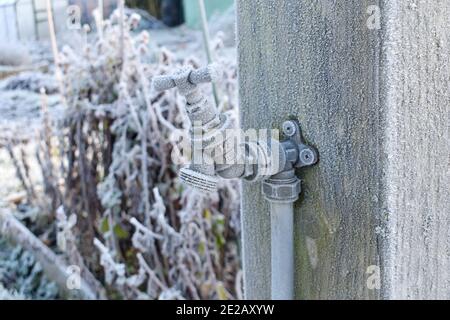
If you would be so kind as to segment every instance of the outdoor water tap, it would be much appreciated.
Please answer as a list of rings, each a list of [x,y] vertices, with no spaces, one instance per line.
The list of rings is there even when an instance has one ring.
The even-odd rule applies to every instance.
[[[181,169],[180,176],[181,180],[186,184],[205,191],[213,191],[217,189],[218,178],[216,172],[216,167],[213,154],[205,151],[216,148],[218,143],[216,137],[220,137],[224,134],[225,130],[232,128],[232,122],[230,118],[227,114],[220,114],[215,107],[200,90],[198,86],[199,84],[213,81],[220,76],[219,68],[213,65],[208,67],[196,70],[185,68],[180,70],[174,74],[161,76],[154,78],[153,85],[157,91],[161,91],[177,87],[181,94],[186,97],[186,110],[192,125],[191,131],[192,149],[193,158],[190,166]]]
[[[183,69],[173,75],[156,77],[153,82],[155,89],[159,91],[177,87],[186,98],[186,109],[192,124],[191,137],[193,156],[191,164],[180,171],[180,178],[185,184],[204,191],[215,191],[219,178],[229,179],[238,178],[250,181],[261,181],[261,191],[270,204],[271,230],[271,299],[294,299],[294,231],[293,226],[294,204],[298,199],[301,192],[301,180],[297,177],[296,169],[312,165],[318,162],[318,152],[304,142],[299,121],[293,120],[284,121],[282,129],[283,139],[277,140],[268,135],[261,137],[250,137],[246,134],[243,140],[239,132],[238,136],[228,134],[233,127],[232,121],[227,114],[218,112],[198,88],[198,84],[213,81],[220,74],[213,66],[199,70]]]
[[[191,130],[191,141],[193,158],[189,166],[181,169],[180,178],[185,184],[204,191],[216,191],[219,178],[229,179],[238,178],[250,181],[263,181],[262,190],[267,200],[275,202],[293,202],[297,200],[300,192],[300,182],[295,173],[295,168],[311,165],[317,162],[317,153],[315,149],[303,143],[300,126],[297,121],[286,121],[283,126],[283,133],[287,138],[281,142],[270,137],[263,139],[247,139],[243,142],[240,136],[233,133],[233,122],[227,113],[219,113],[216,108],[200,90],[199,84],[213,81],[220,78],[221,73],[216,66],[194,70],[189,68],[182,69],[174,74],[155,77],[153,81],[154,90],[161,91],[176,87],[186,99],[186,110],[192,125]]]

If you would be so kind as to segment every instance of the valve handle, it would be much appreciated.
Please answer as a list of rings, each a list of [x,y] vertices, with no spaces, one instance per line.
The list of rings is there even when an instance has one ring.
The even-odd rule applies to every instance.
[[[195,85],[214,81],[219,78],[221,74],[217,65],[213,64],[206,67],[190,71],[187,79],[191,84]],[[158,91],[162,91],[177,87],[173,75],[163,75],[159,76],[153,78],[153,87]]]

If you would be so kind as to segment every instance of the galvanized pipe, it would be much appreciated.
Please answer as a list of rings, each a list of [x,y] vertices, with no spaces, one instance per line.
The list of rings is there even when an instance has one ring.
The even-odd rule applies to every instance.
[[[278,203],[270,202],[271,228],[271,298],[274,300],[292,300],[294,297],[294,258],[293,235],[293,203]]]

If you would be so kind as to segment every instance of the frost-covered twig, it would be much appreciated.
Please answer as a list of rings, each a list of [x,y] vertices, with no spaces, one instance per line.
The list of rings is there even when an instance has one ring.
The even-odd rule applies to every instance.
[[[198,5],[202,24],[202,28],[204,40],[204,45],[207,58],[209,64],[213,64],[213,54],[211,48],[211,42],[207,16],[206,11],[204,0],[198,0]],[[217,89],[216,84],[212,83],[213,90],[213,94],[215,102],[217,107],[219,106],[220,102]]]
[[[41,143],[37,151],[37,159],[42,169],[44,188],[49,197],[52,201],[51,214],[55,214],[56,210],[63,200],[61,192],[59,188],[59,178],[54,169],[52,154],[52,128],[49,117],[47,96],[44,89],[41,89],[42,124]]]
[[[46,4],[47,16],[49,31],[50,38],[54,61],[55,63],[55,75],[58,82],[61,96],[62,105],[66,105],[66,101],[65,101],[63,81],[62,74],[60,69],[59,56],[59,52],[57,43],[56,38],[56,33],[53,13],[52,4],[51,0],[46,0]]]
[[[62,206],[58,208],[56,216],[57,220],[57,244],[61,251],[63,251],[70,265],[75,265],[80,269],[80,273],[90,287],[95,289],[95,291],[100,298],[104,299],[106,294],[105,290],[101,284],[86,266],[83,258],[78,250],[75,236],[72,231],[76,225],[77,219],[77,215],[71,214],[68,218],[63,207]]]
[[[110,284],[116,283],[120,286],[124,285],[126,281],[125,272],[125,265],[121,263],[117,263],[114,258],[109,249],[99,240],[96,237],[94,240],[94,244],[101,253],[100,259],[100,263],[103,267],[105,271],[105,278],[107,283]]]
[[[21,183],[27,195],[27,199],[28,203],[31,203],[34,195],[34,191],[31,182],[27,178],[27,174],[26,167],[24,170],[22,167],[19,160],[16,156],[15,154],[11,143],[7,143],[5,146],[6,150],[7,150],[9,155],[16,170],[16,175],[19,180]]]

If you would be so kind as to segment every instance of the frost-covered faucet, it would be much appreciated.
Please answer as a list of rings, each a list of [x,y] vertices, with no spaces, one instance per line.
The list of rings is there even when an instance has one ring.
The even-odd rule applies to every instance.
[[[216,191],[218,178],[229,179],[239,178],[251,181],[262,181],[262,193],[271,204],[272,246],[272,299],[293,299],[293,203],[298,200],[301,189],[301,180],[296,176],[295,169],[315,164],[318,160],[318,154],[314,148],[305,144],[303,140],[299,123],[295,120],[288,120],[283,125],[282,131],[285,136],[285,140],[279,141],[271,137],[247,137],[243,139],[236,131],[228,114],[219,112],[200,91],[199,84],[218,80],[221,74],[218,68],[209,65],[209,67],[195,70],[188,68],[182,69],[174,74],[156,77],[152,82],[157,92],[177,87],[181,94],[186,97],[186,109],[192,125],[191,136],[193,158],[191,164],[180,171],[180,178],[185,184],[204,191]]]
[[[156,90],[161,91],[177,87],[181,94],[186,97],[186,110],[192,125],[192,142],[193,160],[191,165],[187,168],[181,168],[180,177],[184,183],[196,188],[207,191],[212,191],[216,190],[218,180],[216,172],[217,169],[213,159],[207,151],[216,145],[214,137],[218,137],[227,130],[232,128],[232,124],[230,118],[226,115],[219,114],[216,109],[201,92],[198,86],[201,83],[210,82],[218,79],[218,69],[210,65],[208,68],[193,70],[188,68],[182,69],[170,76],[161,76],[154,79],[153,83]],[[237,178],[242,176],[243,172],[236,172],[235,177]]]

